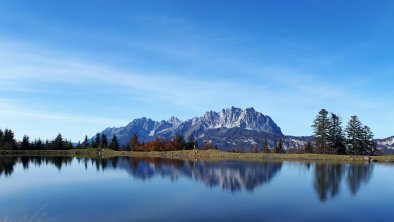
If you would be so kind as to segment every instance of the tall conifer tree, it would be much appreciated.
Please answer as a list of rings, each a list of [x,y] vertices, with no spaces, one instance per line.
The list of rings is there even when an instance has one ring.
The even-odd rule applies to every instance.
[[[363,127],[357,116],[352,116],[348,123],[348,124],[345,131],[346,131],[347,137],[346,143],[347,147],[347,152],[352,155],[362,155],[364,154],[363,149],[363,143],[362,139],[363,135]]]
[[[333,113],[331,113],[329,120],[328,132],[327,137],[328,135],[327,140],[329,147],[329,152],[327,153],[336,154],[345,154],[346,152],[345,138],[344,135],[342,128],[342,122],[340,117]]]
[[[30,140],[28,136],[26,135],[24,135],[22,140],[21,147],[22,150],[30,150],[31,146],[30,145]]]
[[[57,150],[63,150],[65,148],[64,145],[64,141],[62,135],[59,133],[55,139],[53,143],[54,143],[54,147],[53,148]]]
[[[108,143],[107,136],[104,134],[102,134],[101,139],[101,143],[100,147],[103,148],[108,148]]]
[[[314,131],[315,143],[315,151],[318,153],[327,153],[328,151],[328,132],[330,123],[329,122],[328,114],[327,110],[323,109],[321,110],[320,110],[314,121],[312,126]]]
[[[84,147],[85,149],[90,147],[90,143],[88,138],[86,134],[83,142],[82,145],[83,149]]]
[[[116,135],[113,135],[111,142],[110,148],[114,150],[119,150],[119,144],[118,139]]]
[[[99,133],[97,133],[95,137],[95,139],[93,143],[93,148],[98,148],[100,146],[101,142],[101,137]]]
[[[276,153],[285,153],[284,144],[283,145],[283,140],[284,139],[280,138],[278,144],[275,146],[274,151]]]

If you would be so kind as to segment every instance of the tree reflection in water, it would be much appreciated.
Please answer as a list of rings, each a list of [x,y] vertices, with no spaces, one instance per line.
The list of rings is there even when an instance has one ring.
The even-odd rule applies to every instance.
[[[360,188],[361,184],[365,184],[368,183],[368,182],[371,177],[373,169],[373,164],[365,164],[361,165],[352,165],[348,168],[347,177],[347,181],[349,188],[353,195],[357,193]]]
[[[4,175],[7,176],[13,175],[12,174],[14,170],[14,165],[16,164],[17,158],[18,157],[3,157],[1,158],[0,159],[0,176]]]
[[[315,177],[314,185],[315,189],[318,194],[320,200],[322,201],[326,201],[329,195],[332,197],[336,196],[339,193],[341,180],[343,175],[344,169],[343,165],[339,164],[323,164],[319,163],[315,165]]]
[[[314,183],[314,187],[318,195],[320,200],[323,202],[327,200],[328,196],[335,197],[339,193],[341,185],[342,178],[346,176],[347,185],[348,185],[351,192],[355,195],[363,183],[366,184],[371,176],[373,171],[373,164],[338,164],[320,163],[316,163],[315,168]]]
[[[224,190],[233,192],[243,190],[252,192],[258,187],[270,182],[280,171],[282,167],[282,163],[276,162],[224,161],[219,162],[199,161],[174,160],[154,158],[134,158],[118,157],[116,158],[76,158],[79,164],[83,164],[85,168],[94,167],[99,171],[110,169],[124,170],[135,179],[146,180],[159,176],[174,181],[180,178],[188,178],[192,180],[200,182],[209,187],[218,187]],[[309,163],[304,166],[314,169],[313,185],[319,199],[323,202],[338,195],[342,184],[346,182],[352,194],[356,194],[359,190],[362,184],[366,184],[369,180],[373,172],[373,164],[342,164],[320,163]],[[67,165],[71,165],[73,158],[69,157],[0,157],[0,177],[5,176],[7,177],[13,174],[15,166],[19,163],[24,169],[28,169],[30,165],[52,165],[60,170]]]

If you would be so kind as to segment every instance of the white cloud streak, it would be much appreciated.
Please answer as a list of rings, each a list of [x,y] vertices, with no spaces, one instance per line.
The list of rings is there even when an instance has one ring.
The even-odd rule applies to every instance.
[[[32,109],[26,101],[14,101],[12,92],[25,93],[25,98],[29,98],[29,93],[39,92],[50,93],[56,89],[56,85],[63,84],[100,90],[107,87],[110,91],[121,90],[127,95],[124,99],[129,99],[146,104],[153,104],[157,103],[156,107],[159,111],[161,105],[174,106],[180,109],[200,112],[210,109],[219,109],[225,106],[234,105],[243,107],[254,106],[267,114],[282,117],[282,122],[278,120],[279,125],[285,128],[291,124],[284,120],[297,113],[302,113],[309,108],[308,115],[327,103],[346,107],[355,106],[368,108],[377,104],[349,93],[345,87],[340,87],[336,84],[328,84],[319,80],[312,74],[308,75],[282,68],[244,69],[244,78],[249,81],[243,82],[241,77],[234,80],[221,77],[203,80],[197,76],[185,77],[180,73],[147,73],[143,71],[124,70],[110,66],[75,57],[13,41],[0,39],[0,92],[6,92],[0,95],[0,113],[12,116],[18,116],[26,118],[32,118],[102,124],[115,125],[124,125],[127,121],[112,119],[111,114],[103,117],[79,115],[78,110],[73,113],[44,112]],[[301,120],[295,121],[293,125],[299,124],[306,119],[301,117]],[[55,87],[44,87],[48,85]]]
[[[218,81],[212,80],[202,81],[197,79],[183,78],[181,74],[171,75],[162,75],[119,70],[111,67],[87,62],[83,62],[72,59],[66,59],[62,56],[53,56],[53,53],[35,52],[17,47],[10,47],[0,43],[0,50],[3,52],[0,56],[0,79],[4,88],[13,88],[21,90],[23,89],[27,90],[32,87],[32,82],[42,82],[92,86],[105,84],[114,87],[120,87],[134,93],[137,92],[139,100],[151,101],[152,99],[159,100],[175,105],[192,107],[199,106],[210,100],[220,97],[220,99],[226,100],[226,96],[230,95],[236,98],[248,98],[248,95],[259,94],[263,91],[263,87],[250,88],[242,87],[236,83],[224,80]]]

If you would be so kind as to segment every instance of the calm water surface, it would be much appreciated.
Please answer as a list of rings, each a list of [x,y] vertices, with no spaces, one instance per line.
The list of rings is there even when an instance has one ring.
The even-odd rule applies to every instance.
[[[394,165],[384,164],[341,164],[319,163],[224,161],[220,162],[167,160],[150,158],[146,159],[126,158],[102,159],[48,158],[28,157],[0,158],[0,220],[15,221],[169,221],[394,221]]]

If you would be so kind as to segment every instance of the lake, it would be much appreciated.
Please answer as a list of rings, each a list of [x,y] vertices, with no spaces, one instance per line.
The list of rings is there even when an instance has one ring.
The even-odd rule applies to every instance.
[[[125,158],[97,159],[53,157],[1,157],[0,162],[0,221],[159,221],[393,221],[394,193],[394,164],[341,164],[318,162],[276,162],[221,161],[217,162],[203,161],[188,161],[148,158]]]

